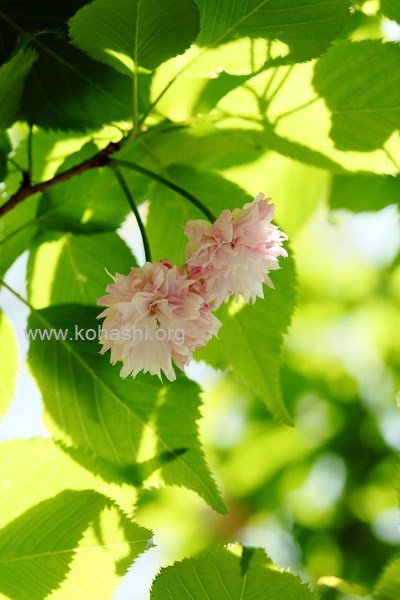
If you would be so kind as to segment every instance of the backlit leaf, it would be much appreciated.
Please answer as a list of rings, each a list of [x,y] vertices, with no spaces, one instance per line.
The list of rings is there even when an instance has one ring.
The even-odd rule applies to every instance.
[[[0,384],[0,419],[6,412],[14,393],[18,369],[18,347],[13,328],[4,314],[0,311],[0,337],[1,341],[0,350],[0,371],[1,375]]]
[[[355,212],[380,210],[386,206],[400,203],[400,177],[364,175],[337,175],[333,177],[329,200],[330,206],[334,209],[346,208]]]
[[[100,311],[77,305],[61,305],[33,312],[28,325],[31,330],[40,329],[61,331],[60,339],[41,340],[39,335],[30,343],[29,363],[40,388],[53,431],[68,443],[72,443],[120,467],[136,466],[143,436],[147,439],[145,459],[159,460],[167,453],[175,459],[161,469],[165,479],[170,484],[182,485],[196,491],[217,510],[224,512],[224,505],[206,464],[198,437],[197,424],[200,400],[197,385],[180,376],[176,382],[162,384],[156,377],[141,375],[123,380],[119,375],[119,366],[110,366],[108,357],[99,355],[99,345],[96,339],[101,322],[95,320]]]
[[[166,0],[161,3],[156,0],[115,0],[111,3],[107,0],[94,0],[78,12],[69,22],[71,38],[74,44],[95,59],[110,65],[125,74],[133,74],[137,66],[152,70],[169,57],[182,53],[194,40],[198,31],[199,20],[197,8],[192,0]]]
[[[256,600],[316,600],[318,596],[310,590],[307,585],[301,583],[300,579],[288,572],[279,571],[261,549],[246,549],[241,559],[226,549],[220,548],[209,552],[201,557],[184,560],[162,570],[153,583],[151,594],[151,600],[163,600],[167,598],[174,600],[204,600],[211,599],[242,600],[249,598]]]
[[[338,42],[317,62],[313,81],[316,90],[325,100],[332,113],[332,121],[331,136],[336,146],[342,150],[354,150],[369,151],[382,146],[393,132],[398,130],[400,113],[400,48],[398,44],[389,43],[383,44],[378,40],[366,40],[358,42]],[[388,71],[393,74],[389,79],[387,76]]]
[[[264,38],[281,41],[281,47],[277,46],[276,54],[285,60],[294,61],[307,60],[323,52],[329,44],[341,30],[349,17],[349,3],[345,0],[325,2],[318,0],[309,1],[305,4],[298,0],[251,0],[247,2],[241,1],[233,3],[228,0],[219,0],[210,4],[204,0],[197,0],[202,14],[202,29],[197,43],[201,46],[215,46],[232,40],[239,36],[249,36],[253,38]],[[272,54],[274,54],[274,49],[272,44]]]
[[[233,301],[228,305],[224,305],[215,313],[223,323],[218,335],[218,339],[212,339],[205,348],[197,352],[196,356],[217,368],[230,368],[235,376],[241,380],[263,401],[274,416],[286,422],[290,422],[290,417],[285,406],[280,385],[280,353],[284,334],[288,328],[295,305],[296,285],[294,266],[291,258],[280,259],[282,269],[270,273],[275,289],[265,288],[265,300],[257,299],[254,305],[236,305]]]
[[[149,533],[129,520],[124,513],[103,496],[95,491],[75,491],[67,490],[55,496],[36,504],[0,530],[0,591],[5,597],[23,600],[38,600],[61,597],[67,600],[96,597],[103,600],[110,598],[120,578],[126,571],[135,557],[143,551],[149,538]]]
[[[28,287],[30,302],[37,308],[42,308],[51,304],[79,303],[96,305],[97,299],[105,293],[105,288],[112,281],[107,272],[114,274],[117,272],[128,273],[131,267],[135,266],[135,260],[130,250],[122,239],[114,232],[89,235],[55,234],[47,233],[38,240],[35,248],[30,254],[28,265]]]

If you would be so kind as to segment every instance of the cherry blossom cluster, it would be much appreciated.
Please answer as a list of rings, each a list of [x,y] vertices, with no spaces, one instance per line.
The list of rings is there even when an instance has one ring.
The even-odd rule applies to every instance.
[[[287,257],[287,252],[281,245],[288,237],[271,223],[274,215],[274,205],[261,193],[242,209],[224,210],[214,223],[201,220],[188,221],[183,230],[189,240],[185,250],[185,264],[179,267],[166,260],[145,263],[142,268],[132,268],[128,275],[116,274],[112,282],[106,289],[107,294],[98,300],[98,304],[107,307],[98,317],[104,317],[101,353],[111,350],[111,363],[122,362],[121,377],[136,376],[141,370],[160,377],[162,372],[172,382],[176,377],[172,361],[182,370],[191,360],[194,351],[204,346],[219,330],[221,323],[212,312],[233,295],[237,301],[241,297],[247,303],[255,301],[257,297],[263,298],[263,284],[273,287],[268,272],[279,268],[279,256]]]

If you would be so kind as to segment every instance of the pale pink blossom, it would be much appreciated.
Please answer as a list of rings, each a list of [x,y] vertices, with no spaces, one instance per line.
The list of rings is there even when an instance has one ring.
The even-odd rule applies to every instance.
[[[268,272],[279,268],[278,256],[287,257],[287,251],[282,247],[282,243],[288,237],[271,223],[274,216],[274,204],[268,204],[269,199],[260,192],[252,202],[245,205],[243,209],[224,210],[213,224],[200,220],[189,221],[183,229],[189,240],[185,251],[188,276],[203,281],[209,301],[216,306],[228,301],[232,293],[238,301],[240,295],[246,302],[253,301],[258,297],[263,298],[263,284],[273,287]]]
[[[128,275],[115,274],[114,282],[106,287],[107,294],[98,300],[98,304],[107,307],[98,317],[105,317],[102,329],[101,341],[102,345],[101,354],[111,349],[111,364],[122,361],[121,378],[130,375],[134,378],[140,370],[161,377],[162,371],[171,382],[176,378],[171,360],[181,369],[191,361],[193,351],[205,345],[212,336],[216,334],[221,324],[211,311],[212,307],[206,302],[200,285],[188,277],[169,261],[154,262],[146,262],[142,268],[132,268]]]

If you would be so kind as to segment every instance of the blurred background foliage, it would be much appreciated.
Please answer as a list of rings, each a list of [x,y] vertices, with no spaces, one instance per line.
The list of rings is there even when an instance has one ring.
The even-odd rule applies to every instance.
[[[296,255],[300,294],[298,307],[285,343],[282,376],[284,398],[295,421],[295,429],[276,423],[259,400],[229,374],[216,374],[200,366],[197,375],[205,386],[202,431],[210,464],[228,500],[229,517],[217,517],[196,502],[188,492],[167,490],[143,493],[137,518],[149,526],[156,512],[169,540],[175,539],[177,555],[187,556],[202,549],[216,539],[226,542],[238,539],[246,544],[263,547],[279,566],[300,572],[314,584],[327,574],[372,587],[378,576],[400,543],[398,500],[398,451],[400,447],[400,414],[394,400],[400,387],[400,346],[397,334],[400,318],[399,224],[396,207],[391,206],[376,214],[365,213],[355,216],[345,211],[329,211],[322,200],[313,217],[291,238]],[[320,587],[322,598],[348,598],[345,594]]]
[[[169,490],[143,492],[137,517],[149,526],[156,511],[162,527],[178,558],[200,551],[216,540],[226,542],[238,539],[246,544],[264,547],[277,565],[294,570],[316,585],[319,579],[327,574],[363,585],[351,594],[320,585],[321,598],[342,600],[372,590],[381,571],[400,545],[398,497],[400,434],[399,394],[400,384],[400,233],[398,207],[400,188],[396,179],[355,174],[347,177],[309,164],[306,155],[297,155],[304,163],[272,151],[266,151],[239,164],[229,165],[233,155],[207,158],[221,173],[253,194],[262,189],[276,201],[278,221],[289,236],[297,265],[299,300],[284,347],[282,382],[284,398],[297,427],[289,428],[274,421],[263,404],[230,374],[216,374],[202,364],[193,373],[205,387],[202,432],[209,461],[228,500],[229,517],[214,516],[185,491]],[[381,3],[369,1],[355,5],[356,10],[343,37],[355,41],[367,39],[398,39],[400,27],[391,20],[397,6]],[[186,118],[203,105],[207,94],[182,80],[181,85],[191,109],[166,94],[160,108],[172,118]],[[249,122],[256,115],[245,85],[223,99],[216,110],[249,113]],[[346,169],[380,171],[377,156],[346,152],[341,158]],[[310,64],[295,67],[300,73],[283,102],[300,104],[306,92],[306,77]],[[306,130],[301,111],[293,111],[293,124]],[[319,129],[315,125],[306,129],[309,136]],[[264,86],[271,73],[260,75]],[[314,107],[310,106],[310,119],[316,119]],[[398,172],[398,162],[393,167],[387,171]]]

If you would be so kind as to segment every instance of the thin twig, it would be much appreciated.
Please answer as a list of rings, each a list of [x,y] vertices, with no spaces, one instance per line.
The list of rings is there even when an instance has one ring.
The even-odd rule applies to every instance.
[[[216,219],[215,215],[196,197],[186,190],[165,178],[139,165],[124,160],[116,159],[112,159],[112,163],[116,164],[135,171],[157,181],[163,185],[171,189],[180,195],[185,198],[195,206],[213,223]]]
[[[210,222],[214,222],[216,218],[212,211],[197,198],[192,194],[183,188],[162,176],[139,165],[123,160],[111,159],[111,155],[120,149],[122,142],[110,142],[107,146],[92,157],[73,167],[63,172],[56,175],[51,179],[33,185],[27,180],[25,171],[22,183],[16,193],[11,196],[7,202],[0,207],[0,218],[17,205],[29,197],[39,192],[42,192],[53,186],[68,180],[74,176],[92,169],[116,164],[135,171],[157,181],[163,185],[171,189],[186,199],[202,212]]]
[[[144,249],[145,253],[146,261],[151,262],[151,253],[149,241],[146,232],[144,225],[137,207],[128,187],[125,180],[122,175],[114,161],[112,164],[112,169],[124,193],[132,211],[134,214],[141,233]]]
[[[268,105],[270,105],[272,101],[276,96],[278,94],[282,87],[286,82],[288,78],[292,72],[294,67],[294,65],[290,65],[292,66],[289,66],[287,71],[284,75],[281,80],[273,91],[271,95],[267,98],[265,99],[268,101]]]
[[[24,171],[23,167],[18,164],[12,157],[7,157],[7,159],[5,159],[19,171],[22,173],[24,173]]]
[[[390,152],[385,146],[383,149],[385,153],[388,158],[396,168],[397,172],[400,172],[400,166],[396,161],[392,154]]]
[[[11,196],[7,202],[0,207],[0,217],[4,215],[17,205],[29,197],[39,192],[41,192],[59,183],[66,181],[75,176],[92,169],[109,165],[111,161],[110,155],[119,150],[121,146],[121,142],[110,142],[107,146],[92,157],[73,167],[63,172],[58,174],[49,180],[33,185],[24,180],[16,193]]]
[[[0,288],[3,286],[19,300],[27,307],[32,311],[35,311],[34,307],[25,299],[6,283],[4,280],[0,279]]]
[[[28,178],[27,178],[30,184],[32,182],[33,162],[32,148],[33,144],[33,124],[30,124],[30,125],[27,142],[27,172]]]

